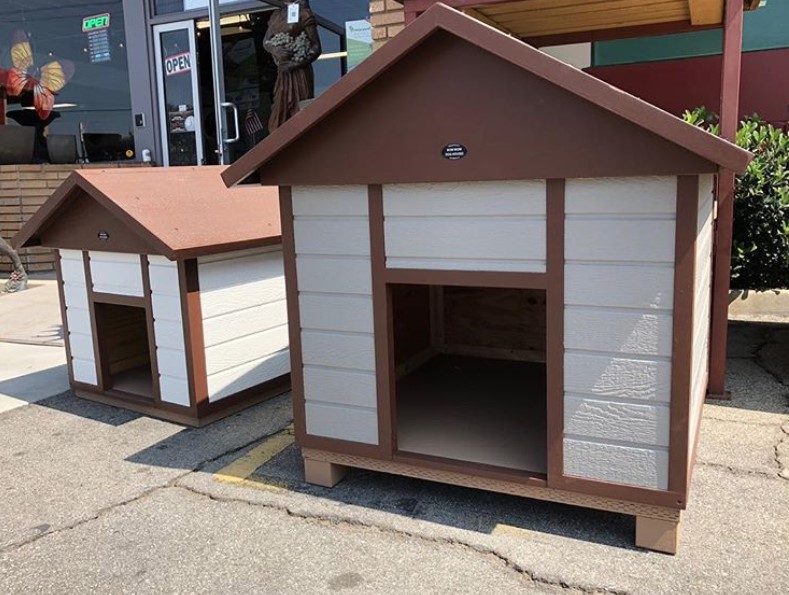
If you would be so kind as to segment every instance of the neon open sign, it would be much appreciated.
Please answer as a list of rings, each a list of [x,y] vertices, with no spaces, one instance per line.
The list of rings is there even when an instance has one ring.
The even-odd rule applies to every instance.
[[[106,13],[102,14],[83,18],[82,25],[82,32],[88,32],[96,30],[105,29],[110,27],[110,13]]]

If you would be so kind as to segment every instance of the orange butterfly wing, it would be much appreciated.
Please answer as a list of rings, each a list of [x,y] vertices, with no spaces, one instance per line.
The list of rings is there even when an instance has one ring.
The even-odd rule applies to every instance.
[[[73,73],[73,66],[70,62],[64,61],[54,61],[45,65],[41,68],[39,84],[53,93],[57,93],[67,84]]]
[[[41,120],[46,120],[54,108],[55,100],[54,94],[40,83],[35,85],[34,90],[34,106],[38,115]]]
[[[33,54],[31,45],[27,38],[24,34],[17,33],[12,41],[11,56],[13,67],[19,70],[26,71],[30,70],[34,64]]]

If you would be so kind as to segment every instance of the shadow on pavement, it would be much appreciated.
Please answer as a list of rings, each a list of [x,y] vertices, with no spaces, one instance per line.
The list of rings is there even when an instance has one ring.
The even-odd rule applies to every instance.
[[[56,410],[68,414],[117,427],[143,417],[140,414],[110,406],[97,403],[76,397],[73,392],[68,391],[59,395],[37,402],[34,406]]]
[[[254,472],[250,480],[348,505],[357,506],[403,516],[418,521],[439,524],[480,533],[516,536],[525,532],[533,532],[532,539],[539,539],[539,533],[550,534],[627,549],[634,550],[635,517],[449,485],[365,470],[351,469],[345,479],[330,490],[305,483],[302,458],[298,448],[293,444]]]

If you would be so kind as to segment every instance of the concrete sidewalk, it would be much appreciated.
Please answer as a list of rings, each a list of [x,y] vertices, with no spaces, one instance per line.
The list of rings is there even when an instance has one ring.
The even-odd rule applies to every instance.
[[[673,557],[633,548],[634,518],[368,472],[354,472],[332,491],[305,484],[300,457],[287,430],[293,419],[288,394],[201,429],[190,429],[78,399],[69,392],[0,414],[0,591],[4,593],[182,592],[373,593],[689,593],[700,594],[785,593],[789,580],[789,324],[733,322],[731,332],[728,384],[735,396],[732,402],[706,404],[690,506],[684,515],[680,554]],[[13,350],[58,348],[1,343]],[[19,391],[28,385],[23,374],[15,378]]]
[[[0,294],[0,413],[64,392],[69,386],[60,309],[56,281],[49,277],[34,277],[30,281],[28,290],[12,294]]]

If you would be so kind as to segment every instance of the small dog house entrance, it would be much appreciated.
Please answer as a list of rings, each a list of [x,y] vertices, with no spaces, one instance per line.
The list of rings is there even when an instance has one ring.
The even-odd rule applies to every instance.
[[[149,399],[153,399],[153,382],[146,310],[140,307],[102,303],[95,303],[97,333],[100,345],[100,355],[105,377],[105,389],[112,389],[135,396]]]
[[[391,295],[396,377],[395,397],[397,448],[399,452],[492,466],[543,475],[547,467],[546,368],[545,364],[546,324],[546,296],[544,290],[410,285],[391,285]]]

